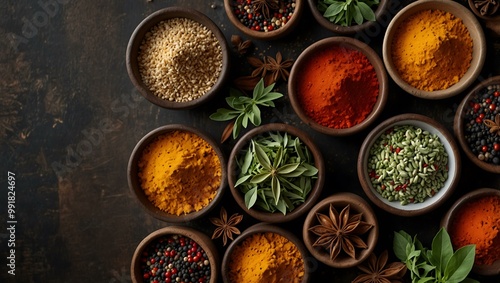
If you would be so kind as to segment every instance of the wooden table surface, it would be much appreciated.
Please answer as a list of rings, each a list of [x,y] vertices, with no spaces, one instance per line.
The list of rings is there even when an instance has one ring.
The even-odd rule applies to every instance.
[[[131,151],[139,139],[151,130],[164,124],[179,123],[205,129],[218,141],[226,124],[212,121],[207,117],[224,104],[225,91],[212,103],[194,110],[171,111],[157,107],[138,95],[128,77],[125,65],[125,52],[130,35],[142,19],[158,9],[176,5],[198,9],[207,15],[220,27],[229,42],[232,34],[243,35],[230,25],[225,13],[222,0],[163,1],[131,0],[91,1],[50,0],[32,1],[21,0],[0,2],[0,148],[2,161],[0,165],[0,220],[1,282],[130,282],[130,259],[137,244],[152,231],[170,224],[155,219],[145,212],[128,190],[126,168]],[[348,137],[330,137],[311,130],[299,120],[285,96],[274,109],[264,109],[264,123],[281,122],[294,125],[307,131],[319,145],[326,161],[327,177],[322,197],[341,191],[353,192],[368,200],[359,183],[356,172],[356,160],[359,147],[371,127],[362,133]],[[454,195],[440,208],[429,214],[409,219],[388,214],[373,205],[380,223],[380,236],[376,251],[387,249],[392,252],[392,231],[403,229],[412,234],[418,233],[421,240],[427,245],[439,228],[439,220],[455,200],[468,191],[483,187],[500,188],[500,176],[481,171],[462,155],[463,169],[460,183]],[[422,100],[405,93],[391,81],[389,100],[378,122],[393,115],[411,112],[424,114],[437,120],[452,131],[454,111],[465,94],[439,101]],[[282,40],[270,42],[253,40],[255,47],[251,54],[261,57],[265,55],[274,56],[279,50],[285,58],[296,59],[302,50],[317,40],[335,35],[317,25],[307,7],[300,26],[292,35]],[[336,270],[317,264],[313,282],[350,282],[357,274],[357,268]],[[488,56],[483,71],[477,81],[500,74],[498,40],[485,29],[488,39]],[[361,38],[381,55],[382,39],[387,23],[370,36]],[[8,212],[8,172],[15,173],[15,211]],[[244,58],[233,52],[232,71],[235,75],[245,75],[248,68]],[[207,220],[184,223],[210,235],[214,228]],[[11,242],[15,243],[15,276],[8,274],[7,263]],[[222,203],[230,213],[243,213],[235,205],[228,191]],[[280,225],[299,234],[303,218]],[[405,3],[392,0],[387,14],[392,17]],[[221,145],[227,156],[235,142],[231,140]],[[482,282],[499,282],[500,278],[483,278],[471,275]],[[245,216],[241,230],[256,222]],[[279,91],[286,93],[286,83],[277,85]],[[215,243],[223,254],[224,249],[219,238]],[[217,207],[212,215],[219,215]]]

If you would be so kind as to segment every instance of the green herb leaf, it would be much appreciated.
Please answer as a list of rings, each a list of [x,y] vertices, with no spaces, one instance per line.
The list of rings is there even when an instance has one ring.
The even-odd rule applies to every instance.
[[[239,186],[240,185],[245,182],[253,176],[251,175],[246,175],[242,177],[237,180],[234,186],[235,187]]]
[[[364,19],[359,7],[357,6],[359,5],[354,5],[353,19],[355,20],[356,24],[360,25],[362,24]]]
[[[432,242],[432,250],[431,255],[429,258],[430,262],[439,270],[444,270],[453,254],[453,249],[450,237],[446,230],[443,228],[441,228],[434,238]]]
[[[252,208],[255,203],[257,199],[257,186],[255,186],[246,193],[245,194],[244,198],[245,200],[245,206],[248,208]]]
[[[330,17],[334,16],[338,14],[346,7],[346,3],[344,3],[336,1],[331,1],[333,2],[325,11],[323,15],[325,17]]]
[[[396,256],[399,259],[403,262],[406,262],[407,258],[408,258],[407,253],[407,247],[412,246],[413,246],[413,242],[410,236],[404,231],[399,231],[401,232],[394,232],[393,249]]]
[[[357,6],[364,19],[371,21],[375,21],[375,14],[374,12],[367,3],[361,1],[357,1]]]
[[[227,109],[221,108],[214,113],[209,116],[209,118],[215,121],[225,121],[233,119],[239,115],[239,113],[240,112]]]
[[[265,152],[260,144],[256,143],[254,143],[255,150],[255,154],[258,161],[265,169],[271,170],[271,162],[269,158]]]
[[[460,282],[464,280],[472,269],[474,263],[475,253],[475,245],[468,245],[459,249],[453,254],[448,263],[444,271],[444,276],[448,281],[446,282]]]
[[[275,176],[273,176],[271,182],[271,188],[273,195],[274,201],[275,199],[275,203],[277,206],[279,199],[280,201],[281,187],[280,182],[279,182],[277,177]]]

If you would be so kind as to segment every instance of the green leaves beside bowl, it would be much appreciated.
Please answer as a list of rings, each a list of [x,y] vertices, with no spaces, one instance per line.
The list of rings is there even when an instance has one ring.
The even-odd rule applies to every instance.
[[[361,25],[365,20],[370,21],[375,21],[375,14],[373,9],[376,9],[379,3],[379,0],[342,0],[338,1],[334,0],[320,0],[318,3],[318,10],[324,14],[322,15],[330,21],[330,22],[344,26],[351,26],[353,23],[353,19],[356,24]]]
[[[255,137],[251,140],[247,149],[240,154],[237,160],[237,165],[240,170],[235,186],[244,194],[245,204],[249,209],[255,205],[264,211],[271,212],[279,211],[285,215],[297,206],[304,202],[313,185],[313,181],[317,178],[318,170],[314,165],[314,160],[309,150],[298,137],[293,137],[286,133],[270,132]]]

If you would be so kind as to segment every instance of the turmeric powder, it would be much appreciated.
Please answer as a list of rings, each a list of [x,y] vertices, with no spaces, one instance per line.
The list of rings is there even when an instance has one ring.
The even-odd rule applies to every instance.
[[[396,69],[403,80],[412,86],[421,90],[432,91],[447,89],[459,81],[467,71],[471,65],[473,43],[469,31],[462,21],[451,13],[439,10],[423,10],[412,15],[399,25],[393,39],[391,50],[391,55]]]
[[[221,166],[219,158],[212,146],[206,141],[197,135],[187,131],[172,131],[158,137],[145,148],[138,163],[140,184],[148,198],[156,207],[170,214],[177,215],[186,214],[200,210],[213,200],[221,183]]]
[[[228,269],[228,277],[230,282],[235,283],[245,282],[246,283],[274,283],[278,282],[295,283],[301,282],[305,271],[304,262],[296,245],[284,237],[276,233],[270,232],[252,234],[236,247],[231,254]]]

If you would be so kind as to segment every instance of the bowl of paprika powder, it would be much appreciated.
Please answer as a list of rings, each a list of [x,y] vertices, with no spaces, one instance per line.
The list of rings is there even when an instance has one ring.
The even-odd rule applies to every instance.
[[[356,39],[348,37],[331,37],[317,41],[303,51],[299,56],[291,69],[288,87],[288,93],[292,107],[301,120],[312,128],[322,133],[334,136],[345,136],[357,133],[365,129],[377,119],[385,106],[388,95],[388,78],[383,64],[377,53],[366,44]]]

